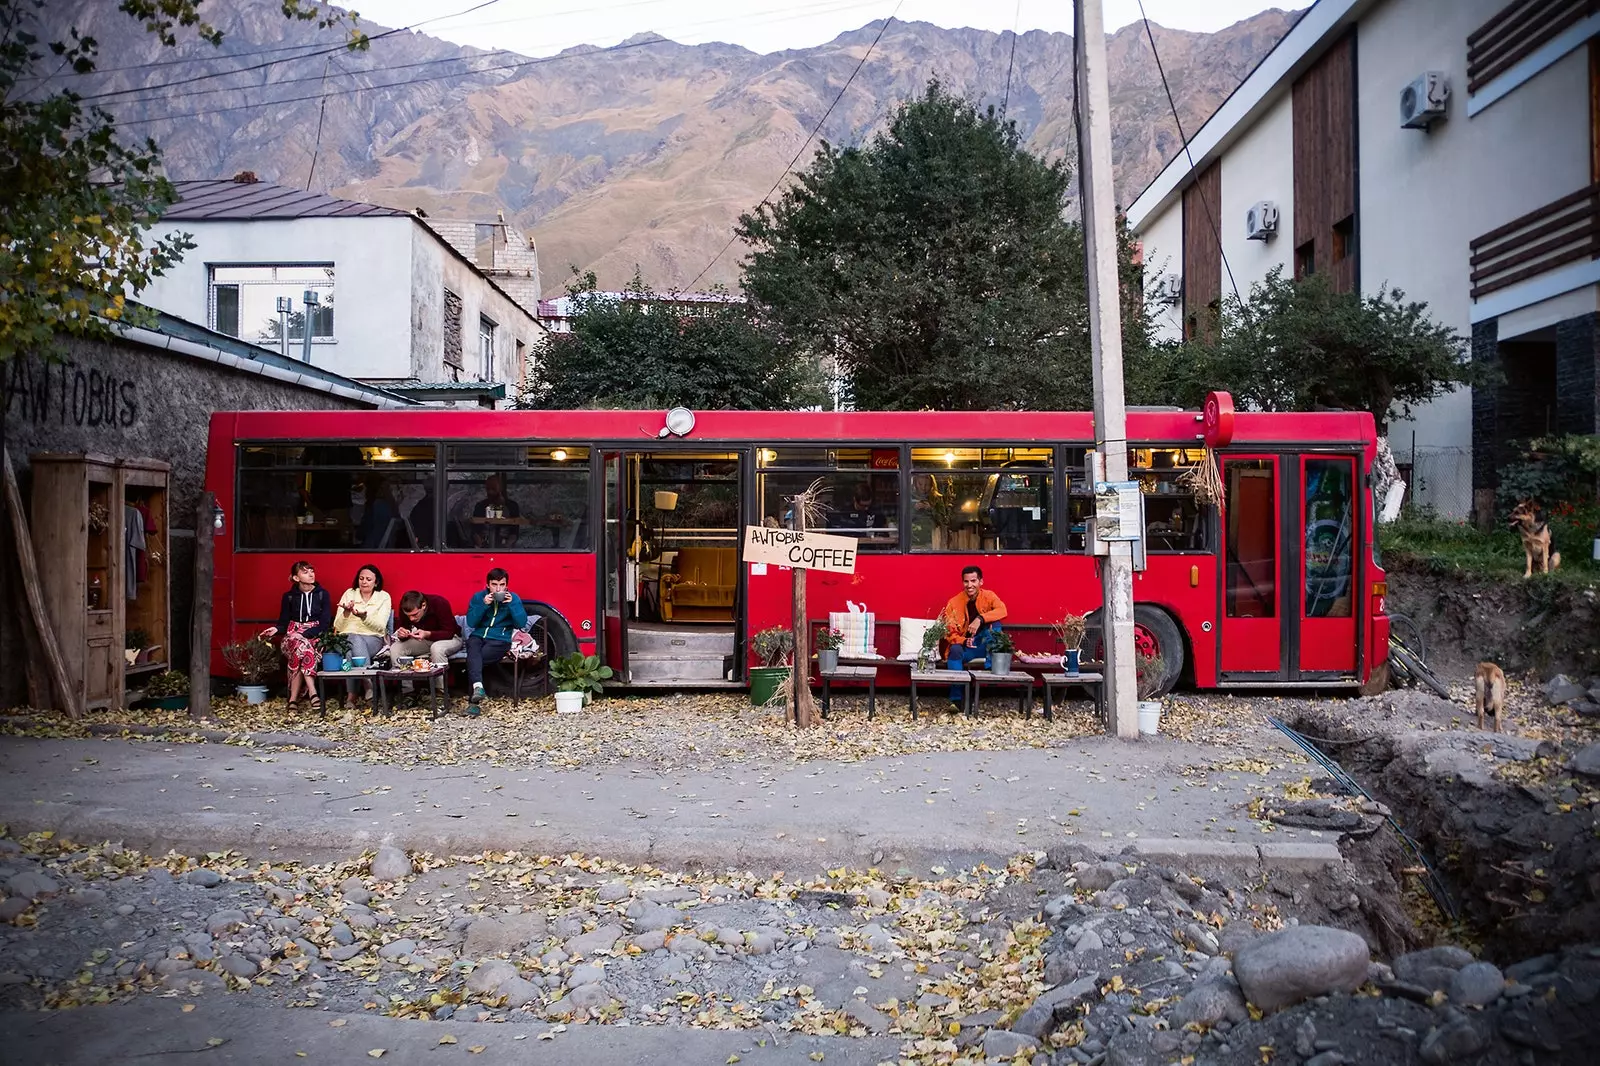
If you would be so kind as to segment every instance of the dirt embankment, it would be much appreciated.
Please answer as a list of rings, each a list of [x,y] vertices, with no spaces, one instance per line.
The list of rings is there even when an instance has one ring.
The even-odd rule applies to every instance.
[[[1512,673],[1533,673],[1544,679],[1560,671],[1580,677],[1600,674],[1600,598],[1594,589],[1550,579],[1519,580],[1436,573],[1401,564],[1390,568],[1388,608],[1410,616],[1423,630],[1430,664],[1451,668],[1489,659]]]

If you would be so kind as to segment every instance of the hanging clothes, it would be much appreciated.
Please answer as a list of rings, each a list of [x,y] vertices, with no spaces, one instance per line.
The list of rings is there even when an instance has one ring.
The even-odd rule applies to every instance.
[[[135,506],[127,505],[124,512],[125,532],[125,575],[126,597],[129,601],[137,600],[141,569],[145,564],[144,557],[147,551],[146,528],[144,517]]]
[[[139,554],[137,580],[141,585],[149,579],[150,552],[148,548],[148,541],[158,533],[158,528],[147,501],[140,501],[133,505],[141,516],[147,544],[146,549]]]

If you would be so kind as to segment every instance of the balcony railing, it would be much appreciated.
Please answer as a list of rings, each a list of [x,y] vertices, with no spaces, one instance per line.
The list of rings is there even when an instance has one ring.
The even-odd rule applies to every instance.
[[[1584,18],[1600,11],[1600,0],[1514,0],[1467,38],[1467,74],[1469,94],[1475,92]]]
[[[1474,300],[1568,264],[1587,259],[1600,258],[1600,181],[1529,213],[1471,241],[1471,296]]]

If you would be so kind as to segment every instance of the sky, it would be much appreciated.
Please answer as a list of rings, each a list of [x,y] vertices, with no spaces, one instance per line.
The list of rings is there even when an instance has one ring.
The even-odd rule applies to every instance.
[[[639,33],[653,32],[681,43],[729,42],[760,52],[814,46],[893,13],[899,20],[928,22],[947,28],[969,27],[998,32],[1035,29],[1071,33],[1074,12],[1070,0],[808,0],[734,0],[726,4],[707,4],[700,0],[447,0],[341,0],[343,6],[358,10],[363,20],[391,27],[416,26],[420,32],[462,44],[488,49],[506,49],[530,56],[548,55],[579,44],[612,45]],[[1142,0],[1149,18],[1167,28],[1210,32],[1271,7],[1298,9],[1309,6],[1310,0]],[[1102,0],[1107,30],[1114,30],[1140,18],[1138,0]]]

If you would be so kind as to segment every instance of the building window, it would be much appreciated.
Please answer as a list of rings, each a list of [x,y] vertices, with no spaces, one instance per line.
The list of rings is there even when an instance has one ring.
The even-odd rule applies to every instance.
[[[445,364],[463,369],[462,304],[461,297],[446,288],[444,292],[444,307],[443,356]]]
[[[525,381],[527,372],[526,359],[526,343],[520,339],[515,339],[515,350],[516,380],[519,385]]]
[[[495,248],[506,243],[505,226],[497,224],[486,224],[480,223],[475,225],[474,260],[479,267],[485,269],[493,269],[495,265]]]
[[[331,342],[334,336],[334,264],[289,265],[212,265],[209,284],[210,327],[219,332],[255,343],[280,345],[286,328],[290,341],[303,341],[305,330],[304,294],[308,290],[315,292],[319,302],[311,317],[312,341]],[[288,297],[293,308],[285,317],[277,311],[279,297]]]
[[[1315,273],[1315,250],[1313,241],[1308,241],[1295,249],[1295,275],[1297,279],[1309,276]]]
[[[1333,225],[1333,259],[1336,263],[1352,257],[1356,254],[1357,240],[1354,215],[1350,215]]]
[[[479,327],[479,375],[482,380],[488,382],[494,381],[494,365],[497,324],[492,320],[484,316],[480,316]]]

